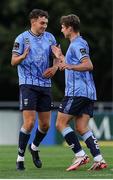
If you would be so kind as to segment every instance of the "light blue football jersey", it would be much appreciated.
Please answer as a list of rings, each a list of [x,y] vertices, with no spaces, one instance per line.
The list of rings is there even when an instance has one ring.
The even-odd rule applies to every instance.
[[[92,73],[91,71],[81,71],[67,70],[66,68],[65,73],[65,81],[66,85],[65,90],[65,96],[79,96],[86,97],[92,100],[96,100],[96,91],[94,82],[93,78]],[[86,41],[80,36],[79,36],[73,40],[70,44],[65,57],[66,61],[67,64],[71,64],[75,65],[80,64],[83,59],[83,58],[87,57],[90,58],[89,55],[89,47]]]
[[[26,31],[19,35],[15,40],[14,46],[12,52],[12,53],[16,53],[20,55],[23,54],[24,50],[28,47],[30,48],[29,54],[27,56],[19,65],[18,63],[18,71],[19,81],[19,85],[23,84],[38,85],[36,86],[47,87],[51,87],[51,79],[44,78],[42,74],[50,65],[51,58],[52,52],[51,47],[52,45],[56,45],[56,41],[54,36],[50,33],[49,32],[45,32],[39,36],[38,36],[34,34],[29,30],[30,31]]]

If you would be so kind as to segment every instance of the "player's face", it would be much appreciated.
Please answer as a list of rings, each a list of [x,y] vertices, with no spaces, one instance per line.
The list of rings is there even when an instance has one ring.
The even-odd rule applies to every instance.
[[[32,24],[34,28],[38,35],[39,34],[40,35],[41,34],[46,30],[48,23],[48,19],[47,18],[43,16],[44,17],[38,17],[38,19],[34,19],[34,20],[33,24]]]
[[[61,32],[64,34],[65,38],[69,38],[70,36],[70,27],[66,27],[63,23],[61,26]]]

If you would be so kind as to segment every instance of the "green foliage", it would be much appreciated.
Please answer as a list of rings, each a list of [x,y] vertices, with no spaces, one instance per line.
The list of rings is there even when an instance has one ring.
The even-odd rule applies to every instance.
[[[0,53],[0,86],[4,86],[4,83],[7,82],[14,87],[17,86],[18,79],[17,76],[16,69],[12,68],[10,64],[11,54],[13,44],[15,37],[23,31],[29,28],[28,15],[30,11],[34,8],[40,8],[48,11],[50,16],[49,20],[48,31],[53,33],[60,44],[64,53],[66,52],[69,42],[64,39],[60,31],[60,26],[59,21],[61,16],[73,13],[77,14],[81,20],[81,33],[83,36],[89,43],[91,50],[90,55],[91,53],[91,58],[94,65],[94,76],[97,88],[98,99],[102,101],[112,101],[112,91],[111,87],[112,79],[112,23],[112,0],[105,0],[101,1],[97,0],[89,0],[85,1],[81,0],[70,0],[72,1],[59,0],[55,1],[51,0],[37,0],[33,1],[29,0],[2,0],[0,4],[0,15],[1,19],[0,28],[0,48],[1,46]],[[64,76],[59,76],[62,74],[58,73],[55,79],[55,86],[61,87],[64,80]],[[4,89],[2,93],[6,94],[5,93]],[[63,87],[60,89],[62,90],[65,88]]]
[[[58,88],[57,84],[54,82],[53,81],[52,88],[53,100],[56,101],[61,101],[63,96],[64,96],[64,93],[60,90],[62,89]]]

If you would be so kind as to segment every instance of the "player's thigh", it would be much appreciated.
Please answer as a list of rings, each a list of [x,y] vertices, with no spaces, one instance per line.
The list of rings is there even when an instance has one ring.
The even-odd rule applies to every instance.
[[[36,117],[36,111],[32,110],[23,110],[23,119],[24,123],[23,121],[23,126],[26,130],[31,131],[34,125]]]
[[[23,118],[24,122],[33,121],[35,121],[36,115],[36,111],[34,110],[23,110]]]
[[[73,116],[71,115],[60,112],[58,112],[56,123],[56,125],[57,129],[61,129],[60,130],[66,127],[71,119],[72,119]]]

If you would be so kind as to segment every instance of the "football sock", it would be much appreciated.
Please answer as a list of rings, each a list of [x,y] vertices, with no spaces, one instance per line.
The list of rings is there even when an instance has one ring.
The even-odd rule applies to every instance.
[[[84,150],[82,150],[75,154],[76,157],[80,157],[85,155],[86,153],[85,154]]]
[[[23,157],[18,155],[17,158],[17,162],[22,161],[24,161],[24,155]]]
[[[32,143],[31,145],[31,149],[34,151],[38,151],[38,147],[36,146]]]
[[[81,151],[82,149],[82,148],[76,135],[72,129],[71,127],[66,127],[65,130],[64,128],[62,132],[61,132],[66,141],[69,146],[73,151],[75,154]]]
[[[30,134],[22,127],[19,134],[19,142],[18,151],[18,155],[23,157],[25,152],[28,141],[30,137]]]
[[[36,131],[36,133],[35,137],[33,141],[33,144],[37,147],[38,147],[42,140],[43,140],[47,133],[42,131],[39,127],[38,127]]]
[[[97,161],[98,162],[102,160],[103,158],[101,154],[98,155],[94,157],[94,161]]]
[[[91,153],[93,157],[97,157],[95,156],[100,155],[100,151],[99,146],[97,140],[93,134],[92,131],[88,130],[90,131],[87,131],[84,135],[83,133],[82,137],[87,146],[90,150]]]

